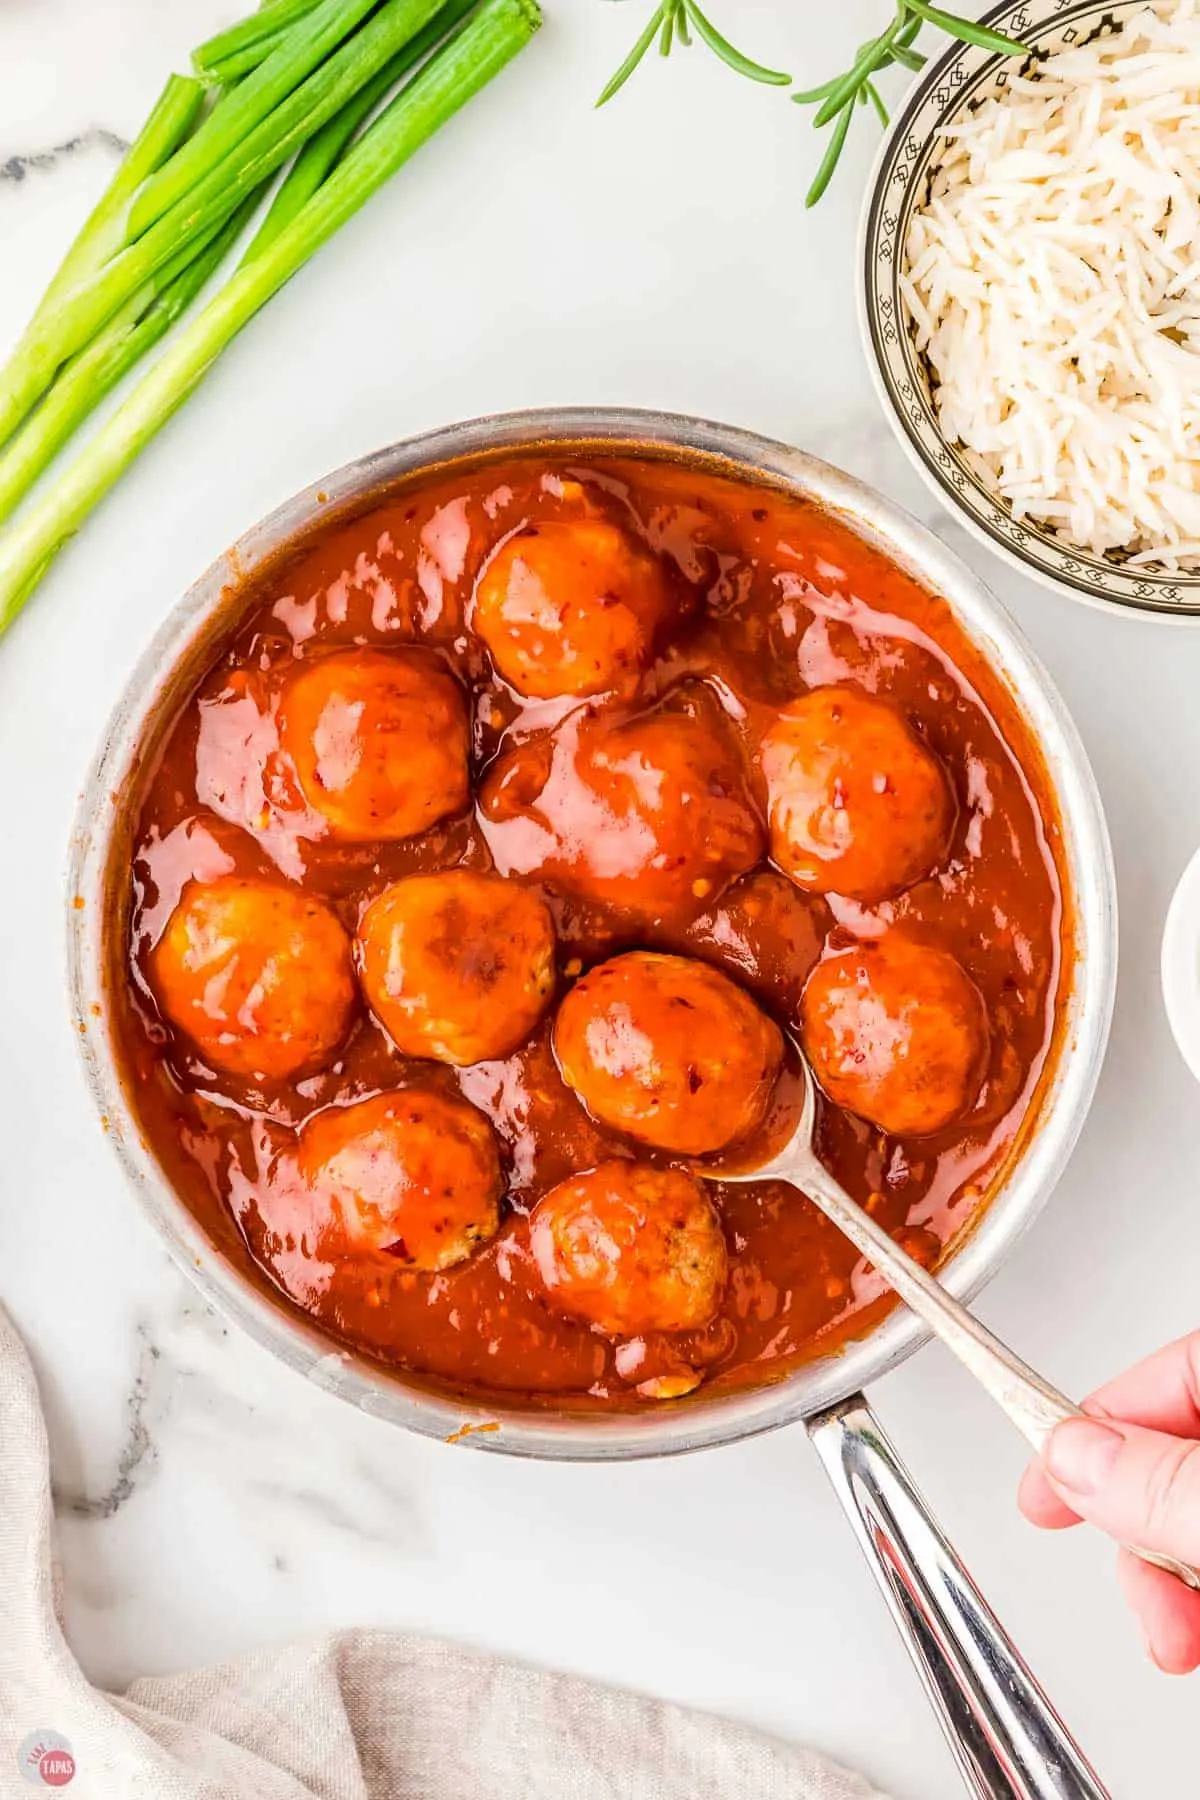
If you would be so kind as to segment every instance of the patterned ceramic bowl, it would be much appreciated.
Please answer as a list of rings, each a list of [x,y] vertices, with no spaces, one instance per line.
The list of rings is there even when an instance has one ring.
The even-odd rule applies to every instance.
[[[870,187],[861,240],[861,318],[869,364],[888,415],[904,447],[932,487],[973,532],[1015,565],[1059,592],[1097,604],[1177,617],[1200,616],[1200,575],[1156,570],[1153,566],[1123,567],[1118,554],[1102,557],[1070,547],[1034,522],[1014,519],[1006,502],[990,489],[943,434],[932,402],[928,370],[915,346],[899,291],[899,274],[912,213],[928,196],[946,126],[983,100],[1003,91],[1015,64],[1009,59],[956,41],[922,74],[883,144]],[[983,16],[987,24],[1032,46],[1035,56],[1080,42],[1117,25],[1144,5],[1144,0],[1007,0]]]

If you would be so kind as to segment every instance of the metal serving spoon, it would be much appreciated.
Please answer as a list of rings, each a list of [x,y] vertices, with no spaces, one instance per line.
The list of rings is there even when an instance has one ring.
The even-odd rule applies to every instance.
[[[1053,1429],[1063,1421],[1086,1416],[1082,1410],[1040,1376],[959,1303],[858,1204],[824,1166],[813,1147],[816,1118],[816,1084],[800,1044],[790,1038],[804,1085],[804,1102],[798,1126],[786,1147],[768,1162],[747,1173],[728,1173],[699,1165],[697,1171],[709,1179],[741,1184],[772,1179],[788,1182],[806,1196],[849,1238],[893,1289],[974,1376],[1039,1454]],[[1177,1577],[1189,1587],[1200,1591],[1200,1571],[1171,1557],[1130,1545],[1137,1557]]]

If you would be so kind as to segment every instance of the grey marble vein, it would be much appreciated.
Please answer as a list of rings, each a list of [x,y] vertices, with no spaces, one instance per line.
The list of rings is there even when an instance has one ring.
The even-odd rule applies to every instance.
[[[106,1520],[114,1516],[132,1496],[156,1455],[148,1417],[161,1351],[150,1338],[145,1325],[138,1325],[141,1346],[135,1378],[126,1400],[126,1433],[117,1461],[114,1481],[99,1495],[55,1489],[55,1502],[60,1509],[75,1517],[86,1520]]]
[[[0,183],[20,184],[31,175],[49,172],[65,160],[100,147],[118,157],[124,155],[129,147],[127,141],[116,133],[104,127],[94,126],[87,130],[48,148],[27,153],[12,153],[0,165]]]
[[[360,1458],[346,1466],[334,1489],[291,1478],[286,1473],[245,1481],[244,1492],[267,1502],[274,1514],[280,1509],[292,1509],[324,1525],[366,1543],[382,1545],[393,1551],[411,1552],[414,1545],[425,1542],[420,1518],[412,1495],[383,1477],[379,1471]],[[288,1558],[278,1553],[273,1560],[277,1572],[288,1573]]]

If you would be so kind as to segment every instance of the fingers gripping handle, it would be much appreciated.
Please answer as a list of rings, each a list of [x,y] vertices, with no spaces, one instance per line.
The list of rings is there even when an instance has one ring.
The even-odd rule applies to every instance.
[[[967,1788],[979,1800],[1111,1800],[952,1549],[861,1395],[809,1422],[809,1434],[866,1555],[956,1757]]]

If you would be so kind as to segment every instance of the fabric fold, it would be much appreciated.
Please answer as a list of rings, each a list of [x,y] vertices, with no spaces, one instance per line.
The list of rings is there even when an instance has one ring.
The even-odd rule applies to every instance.
[[[208,1670],[137,1680],[123,1697],[109,1696],[91,1687],[69,1649],[56,1613],[51,1489],[45,1426],[29,1358],[9,1320],[0,1310],[0,1793],[19,1800],[41,1788],[63,1788],[76,1800],[885,1800],[862,1779],[814,1754],[724,1720],[561,1674],[547,1673],[434,1640],[378,1631],[349,1631],[254,1655]]]

